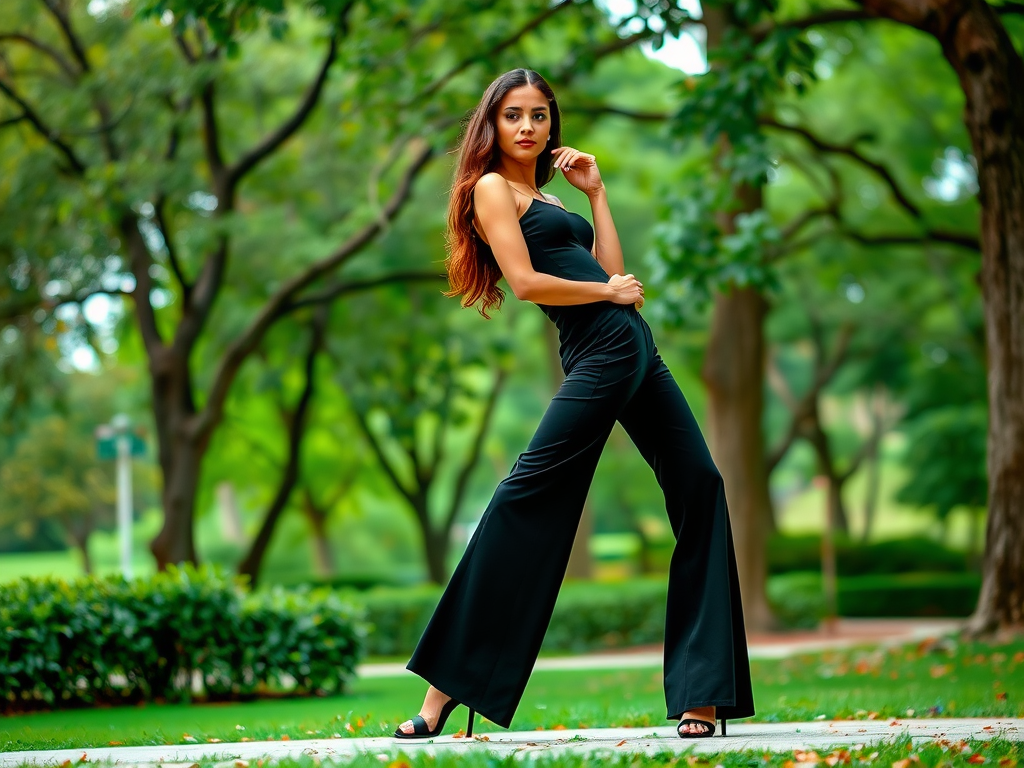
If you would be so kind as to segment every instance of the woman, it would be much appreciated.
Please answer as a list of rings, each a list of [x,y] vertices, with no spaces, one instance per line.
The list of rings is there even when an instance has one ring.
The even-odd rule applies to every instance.
[[[500,76],[488,87],[463,136],[448,212],[450,296],[461,295],[464,307],[480,303],[480,313],[500,304],[504,294],[495,284],[503,275],[517,298],[536,303],[558,327],[564,380],[527,448],[497,488],[407,667],[430,683],[420,714],[400,725],[395,737],[418,738],[439,735],[449,715],[461,702],[469,708],[468,736],[472,734],[474,710],[507,729],[525,688],[552,613],[596,463],[617,419],[657,474],[677,543],[670,564],[664,662],[667,718],[680,721],[676,731],[683,738],[713,736],[716,719],[734,718],[754,715],[737,572],[723,484],[688,405],[656,349],[648,326],[638,311],[644,296],[642,283],[625,271],[622,252],[594,156],[561,145],[560,115],[553,91],[535,71],[520,68]],[[594,229],[581,215],[567,212],[556,197],[539,193],[557,169],[590,199]]]

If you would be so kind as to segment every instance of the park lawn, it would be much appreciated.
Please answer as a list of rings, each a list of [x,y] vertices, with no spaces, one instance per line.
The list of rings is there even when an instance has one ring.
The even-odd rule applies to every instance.
[[[800,655],[784,659],[751,661],[757,720],[770,722],[833,719],[948,716],[1024,717],[1024,637],[998,644],[957,642],[950,637],[937,647],[907,645],[888,648],[863,647]],[[123,745],[177,744],[194,742],[317,738],[390,735],[399,722],[418,712],[424,690],[422,681],[410,673],[402,677],[357,679],[342,697],[298,698],[209,705],[157,705],[67,710],[5,717],[0,723],[0,751]],[[541,671],[534,673],[512,724],[513,730],[666,725],[661,670],[653,668],[589,671]],[[461,708],[449,719],[446,734],[464,727],[466,710]],[[484,733],[502,730],[477,716],[477,732]]]

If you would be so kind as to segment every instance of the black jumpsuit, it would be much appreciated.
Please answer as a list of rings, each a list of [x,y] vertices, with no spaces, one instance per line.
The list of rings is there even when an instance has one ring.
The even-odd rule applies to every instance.
[[[526,451],[520,454],[508,477],[499,483],[407,667],[441,691],[477,711],[496,724],[508,728],[523,693],[549,623],[599,456],[617,419],[651,466],[665,495],[668,516],[677,541],[670,564],[664,651],[664,679],[668,718],[678,720],[686,709],[714,705],[719,719],[754,715],[749,667],[735,556],[723,482],[685,399],[657,351],[648,324],[633,306],[603,301],[581,305],[540,307],[558,326],[564,381],[545,413]],[[590,252],[595,232],[585,217],[535,198],[519,220],[534,270],[570,280],[608,282],[610,278]]]

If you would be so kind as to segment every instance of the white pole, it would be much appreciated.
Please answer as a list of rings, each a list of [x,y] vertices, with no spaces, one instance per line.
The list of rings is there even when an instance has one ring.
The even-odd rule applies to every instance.
[[[127,418],[115,417],[115,424],[120,420],[117,438],[117,516],[121,556],[121,568],[125,579],[132,579],[131,551],[132,495],[131,458],[131,436],[128,429]]]

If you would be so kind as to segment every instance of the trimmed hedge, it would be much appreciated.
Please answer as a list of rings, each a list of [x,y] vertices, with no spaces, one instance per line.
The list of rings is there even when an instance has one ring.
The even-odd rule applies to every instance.
[[[931,616],[964,617],[972,613],[976,605],[982,577],[973,573],[947,573],[913,572],[900,574],[853,576],[839,578],[837,584],[837,614],[844,617],[914,617]],[[821,573],[812,572],[795,572],[770,578],[768,582],[768,598],[775,615],[787,626],[813,627],[826,615]]]
[[[609,583],[568,582],[561,590],[542,647],[544,651],[570,653],[661,643],[663,639],[667,586],[664,576]],[[981,578],[975,574],[918,572],[914,573],[841,577],[838,586],[838,608],[840,616],[853,617],[887,616],[966,616],[975,608]],[[351,597],[365,608],[367,621],[373,626],[367,638],[367,654],[383,656],[407,656],[415,647],[440,596],[441,588],[427,586],[404,589],[391,588],[372,590]],[[825,613],[820,572],[798,572],[768,578],[769,605],[783,624],[792,627],[815,626]]]
[[[363,652],[365,631],[361,615],[336,593],[325,590],[265,590],[249,593],[240,583],[215,572],[187,567],[136,580],[83,578],[72,581],[28,578],[0,585],[0,685],[4,706],[10,711],[104,703],[190,700],[195,690],[209,700],[244,698],[275,691],[295,694],[342,691]]]
[[[609,583],[567,582],[561,589],[542,648],[547,651],[580,652],[662,642],[667,587],[664,577]],[[437,586],[421,586],[413,588],[383,588],[351,595],[351,599],[361,605],[372,628],[367,638],[367,653],[371,655],[402,656],[412,653],[443,591]]]
[[[968,573],[968,563],[966,554],[945,547],[926,537],[914,537],[865,543],[838,534],[835,544],[837,572],[839,576],[863,576],[871,574],[898,574],[925,570],[929,572]],[[821,571],[821,537],[817,535],[804,535],[798,536],[775,534],[768,538],[767,557],[769,573],[773,575],[790,573],[796,571]]]

